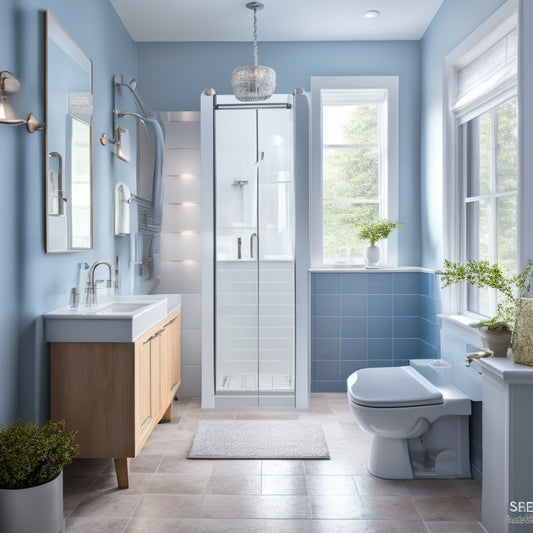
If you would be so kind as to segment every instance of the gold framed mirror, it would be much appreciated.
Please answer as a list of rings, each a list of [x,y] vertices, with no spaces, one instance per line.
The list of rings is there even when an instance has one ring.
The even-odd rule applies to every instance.
[[[92,61],[63,28],[48,9],[46,15],[46,161],[46,253],[80,252],[92,250],[93,242],[93,98]]]

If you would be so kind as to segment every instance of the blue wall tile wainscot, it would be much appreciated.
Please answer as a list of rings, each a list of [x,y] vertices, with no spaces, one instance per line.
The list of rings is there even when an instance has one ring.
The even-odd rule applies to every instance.
[[[394,272],[353,272],[329,273],[312,272],[311,281],[312,348],[311,353],[312,365],[311,392],[346,392],[346,377],[360,368],[406,365],[411,358],[431,358],[440,357],[439,332],[436,315],[440,308],[439,294],[435,273],[419,271]]]

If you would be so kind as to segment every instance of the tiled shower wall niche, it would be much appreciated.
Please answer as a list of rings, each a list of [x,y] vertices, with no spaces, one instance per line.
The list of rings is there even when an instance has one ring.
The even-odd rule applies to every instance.
[[[435,273],[419,271],[392,271],[388,272],[363,270],[359,272],[312,272],[311,277],[311,392],[346,392],[346,378],[359,368],[408,365],[409,359],[440,357],[439,332],[436,315],[440,310],[439,292]]]

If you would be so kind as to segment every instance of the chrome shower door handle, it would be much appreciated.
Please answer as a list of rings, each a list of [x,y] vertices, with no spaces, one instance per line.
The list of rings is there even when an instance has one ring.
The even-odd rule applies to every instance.
[[[255,232],[251,234],[250,239],[250,256],[251,260],[254,256],[254,252],[253,254],[254,248],[253,244],[254,242],[254,236],[256,239],[258,238],[257,233],[256,234]]]

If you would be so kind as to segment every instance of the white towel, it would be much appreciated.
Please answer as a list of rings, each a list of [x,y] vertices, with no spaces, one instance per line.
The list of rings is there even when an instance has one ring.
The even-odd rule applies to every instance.
[[[115,186],[114,195],[114,231],[116,236],[124,236],[130,234],[130,205],[129,201],[131,197],[129,189],[124,183],[119,183]]]

